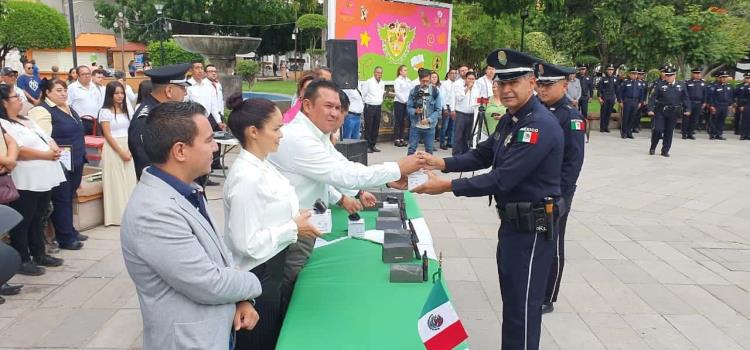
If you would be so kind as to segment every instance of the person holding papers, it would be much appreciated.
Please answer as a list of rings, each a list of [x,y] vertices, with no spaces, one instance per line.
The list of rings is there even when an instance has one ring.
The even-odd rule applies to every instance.
[[[43,86],[40,104],[29,111],[29,118],[34,120],[46,133],[50,134],[61,150],[61,157],[66,168],[65,175],[67,179],[52,191],[52,201],[54,208],[51,218],[55,229],[56,238],[61,249],[78,250],[83,247],[83,243],[88,237],[79,233],[73,226],[73,200],[82,179],[83,166],[86,161],[85,154],[84,129],[82,122],[77,112],[69,107],[67,103],[67,84],[61,80],[48,80],[44,79],[42,85]],[[69,156],[70,162],[66,161]]]

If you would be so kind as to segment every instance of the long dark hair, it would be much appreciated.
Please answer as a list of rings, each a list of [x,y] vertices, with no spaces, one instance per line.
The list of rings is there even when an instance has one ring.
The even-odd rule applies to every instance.
[[[241,93],[237,92],[227,99],[227,104],[232,110],[228,118],[228,126],[233,135],[237,138],[244,147],[247,141],[245,138],[245,129],[254,125],[257,129],[262,129],[270,118],[274,111],[279,109],[271,100],[260,98],[256,98],[243,100]]]
[[[121,106],[115,106],[114,95],[116,92],[117,88],[121,88],[124,95],[125,95],[125,89],[123,85],[118,81],[113,81],[107,84],[105,92],[105,98],[101,109],[108,109],[112,110],[116,119],[117,116],[117,111],[115,107],[121,111],[125,113],[130,121],[130,112],[128,109],[126,101],[127,96],[125,96],[121,104]]]
[[[5,101],[9,99],[11,94],[14,90],[6,84],[0,84],[0,100]],[[6,109],[4,103],[0,102],[0,119],[3,119],[12,123],[18,123],[17,121],[12,119],[8,114]],[[16,118],[23,119],[27,119],[19,114]]]
[[[46,102],[45,101],[48,95],[48,93],[54,89],[55,85],[59,85],[67,90],[68,85],[65,81],[58,79],[51,79],[44,78],[40,84],[42,92],[39,101],[39,106]]]
[[[152,82],[149,80],[143,80],[139,85],[137,99],[136,103],[137,105],[142,103],[143,99],[152,92]]]

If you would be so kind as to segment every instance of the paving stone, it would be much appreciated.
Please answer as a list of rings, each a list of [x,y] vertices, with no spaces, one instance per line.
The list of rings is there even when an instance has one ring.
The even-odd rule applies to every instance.
[[[106,321],[112,317],[116,310],[112,309],[71,309],[64,320],[56,327],[49,332],[46,336],[38,338],[34,343],[35,346],[58,347],[81,347],[85,345],[86,341],[92,337],[96,332]]]
[[[730,350],[735,349],[741,350],[743,348],[719,329],[714,326],[711,322],[701,315],[665,315],[665,318],[684,335],[701,349],[726,349]]]
[[[618,314],[608,313],[582,313],[580,316],[607,349],[611,349],[634,350],[639,349],[648,350],[650,348],[642,339]]]
[[[94,337],[87,345],[88,348],[127,348],[141,335],[143,326],[141,314],[139,310],[130,310],[124,309],[116,312],[97,332]]]
[[[104,286],[109,282],[109,279],[97,278],[77,278],[68,284],[58,289],[42,302],[41,307],[49,308],[68,307],[79,307],[86,302]]]
[[[601,263],[617,276],[620,281],[627,284],[636,283],[656,283],[656,280],[639,266],[628,260],[602,260]]]
[[[657,312],[661,314],[688,314],[695,313],[695,309],[681,299],[662,284],[654,283],[650,284],[629,284],[628,286],[637,294],[652,308]]]
[[[580,317],[578,314],[572,313],[554,312],[543,316],[543,323],[552,337],[561,349],[605,349],[604,346],[592,331]]]
[[[623,319],[637,332],[652,349],[667,350],[676,350],[699,349],[694,345],[688,339],[675,328],[661,315],[622,315]]]

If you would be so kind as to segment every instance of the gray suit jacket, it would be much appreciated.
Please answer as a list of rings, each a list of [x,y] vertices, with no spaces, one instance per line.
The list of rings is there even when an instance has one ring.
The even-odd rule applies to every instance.
[[[144,350],[155,349],[205,349],[228,350],[229,342],[236,302],[257,297],[261,294],[261,285],[256,276],[249,272],[236,270],[233,266],[231,254],[224,244],[222,238],[192,204],[167,183],[145,170],[139,183],[134,190],[125,211],[121,228],[121,239],[123,255],[126,267],[137,289],[144,326],[143,342]]]

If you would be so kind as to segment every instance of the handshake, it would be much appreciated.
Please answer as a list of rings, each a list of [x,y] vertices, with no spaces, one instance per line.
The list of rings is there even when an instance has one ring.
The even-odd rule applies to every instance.
[[[427,170],[445,170],[445,163],[443,159],[424,152],[420,151],[416,153],[403,158],[397,162],[401,172],[401,177],[399,180],[388,183],[388,186],[392,188],[404,190],[408,188],[408,175],[422,169]],[[424,186],[429,184],[434,179],[441,179],[430,172],[427,172],[429,180],[429,182],[412,190],[413,192],[420,193],[430,193],[420,191]]]

